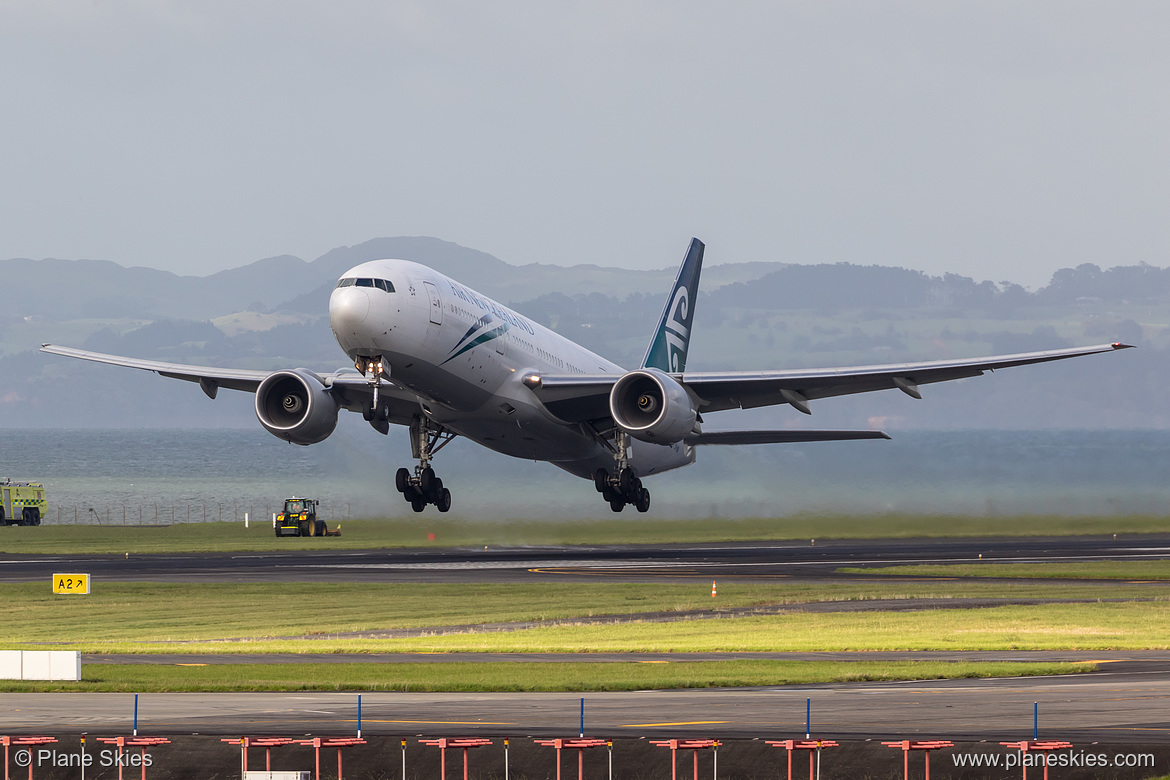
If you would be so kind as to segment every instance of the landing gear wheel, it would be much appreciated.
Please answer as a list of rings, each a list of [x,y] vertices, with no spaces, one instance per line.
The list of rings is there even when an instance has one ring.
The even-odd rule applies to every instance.
[[[436,502],[435,502],[438,509],[441,513],[445,513],[449,511],[451,507],[451,494],[449,489],[443,488],[440,493]]]
[[[634,503],[636,508],[639,513],[644,513],[648,511],[650,507],[650,494],[649,490],[645,488],[641,488],[638,493],[637,499]]]
[[[412,499],[411,504],[413,511],[417,513],[421,513],[424,509],[426,505],[425,501],[421,499]]]
[[[612,512],[619,513],[623,511],[625,505],[625,501],[620,497],[612,500],[609,502]]]
[[[599,468],[594,473],[593,478],[597,492],[604,494],[609,482],[609,472],[605,469]]]
[[[419,486],[424,495],[431,495],[433,484],[436,478],[434,470],[429,466],[421,470]]]
[[[395,485],[398,491],[399,492],[405,494],[408,488],[411,474],[407,468],[399,468],[395,477]]]
[[[635,489],[636,477],[632,469],[628,467],[622,469],[619,475],[619,489],[622,494],[628,496],[633,495]]]
[[[437,506],[440,498],[445,489],[441,478],[435,477],[431,484],[431,490],[428,498]]]

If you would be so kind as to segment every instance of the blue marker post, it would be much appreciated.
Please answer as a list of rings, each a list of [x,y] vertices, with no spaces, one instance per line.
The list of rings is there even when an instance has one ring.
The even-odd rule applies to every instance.
[[[584,706],[585,700],[583,696],[580,700],[580,719],[579,723],[580,727],[580,737],[583,738],[584,736]]]
[[[1038,702],[1034,702],[1034,735],[1033,737],[1034,741],[1038,741]]]
[[[806,697],[806,739],[811,739],[811,697]]]
[[[362,709],[361,707],[362,697],[360,693],[357,698],[357,737],[361,739],[362,725]]]
[[[134,705],[133,728],[133,736],[138,736],[138,708],[139,694],[136,693],[134,696]]]

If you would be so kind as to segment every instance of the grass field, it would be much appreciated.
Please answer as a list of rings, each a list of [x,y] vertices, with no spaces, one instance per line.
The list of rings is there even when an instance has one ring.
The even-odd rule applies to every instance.
[[[1166,531],[1166,519],[1161,516],[1082,517],[1035,516],[971,517],[938,515],[801,515],[780,518],[677,520],[532,521],[476,522],[434,518],[348,520],[341,523],[342,536],[325,538],[276,538],[269,523],[261,521],[246,529],[239,523],[199,523],[159,526],[44,525],[36,528],[0,527],[0,552],[30,554],[265,551],[316,549],[365,549],[386,547],[596,544],[599,539],[611,544],[660,544],[665,538],[675,543],[750,540],[857,538],[882,538],[1154,533]]]
[[[1150,561],[1107,561],[1064,563],[993,563],[930,565],[909,565],[865,568],[845,567],[836,570],[841,573],[875,575],[894,575],[920,577],[977,577],[1000,578],[1075,579],[1133,580],[1137,581],[1170,580],[1170,560]]]
[[[528,585],[295,584],[187,585],[138,583],[100,583],[91,596],[54,596],[43,583],[0,586],[0,598],[5,599],[5,646],[33,649],[49,645],[93,652],[611,652],[900,649],[1125,649],[1170,647],[1170,601],[1061,604],[904,612],[785,612],[776,615],[573,625],[573,617],[787,604],[828,599],[861,599],[1006,594],[1079,598],[1168,595],[1162,585],[1036,583],[1023,585],[943,581],[808,585],[728,583],[713,604],[706,585],[577,583]],[[565,619],[568,624],[499,633],[462,633],[389,639],[339,638],[334,633],[549,619]]]
[[[808,603],[816,601],[999,596],[1069,598],[1170,597],[1170,587],[1102,584],[1007,584],[942,580],[808,584],[787,584],[782,581],[725,582],[717,599],[711,599],[706,579],[693,585],[650,582],[633,584],[584,582],[513,584],[250,583],[242,584],[96,583],[90,596],[52,595],[48,583],[0,584],[5,610],[4,638],[9,642],[160,642],[327,634],[384,629],[526,621],[655,612],[669,612]]]
[[[1152,603],[1113,603],[1000,607],[969,610],[931,610],[915,612],[814,613],[794,612],[770,616],[657,623],[635,623],[546,627],[507,633],[462,634],[388,640],[354,640],[345,646],[371,651],[455,652],[645,652],[912,650],[1057,650],[1170,649],[1170,602]]]
[[[493,663],[218,664],[203,666],[153,665],[85,665],[81,682],[52,683],[0,681],[0,691],[124,691],[129,692],[264,691],[604,691],[682,688],[733,687],[860,681],[1025,676],[1075,673],[1094,670],[1094,664],[1070,663],[958,662],[806,662],[759,660],[731,660],[670,663]]]
[[[646,580],[631,584],[593,582],[586,578],[535,584],[424,584],[294,583],[200,584],[95,582],[90,596],[53,596],[48,582],[0,584],[4,610],[4,648],[59,648],[105,653],[625,652],[876,650],[1009,650],[1078,649],[1099,651],[1170,648],[1170,565],[1160,562],[1084,563],[866,569],[837,581],[792,583],[785,578],[720,582],[718,599],[712,599],[707,578],[687,585]],[[674,663],[228,664],[193,667],[150,665],[87,665],[80,684],[3,683],[0,690],[226,691],[233,690],[608,690],[683,687],[775,685],[802,682],[1066,673],[1088,667],[1061,665],[752,661]],[[72,551],[89,536],[95,546],[135,541],[157,550],[217,541],[212,531],[279,548],[324,546],[362,536],[363,523],[352,536],[335,539],[275,539],[269,531],[223,526],[179,526],[158,529],[63,527],[0,530],[0,540],[23,539]],[[767,615],[696,617],[665,622],[636,617],[641,614],[784,606],[825,601],[973,598],[1085,599],[1087,603],[902,611],[813,612],[789,610]],[[338,637],[337,633],[468,625],[463,632],[390,639]],[[554,619],[563,624],[498,632],[474,631],[476,625]],[[364,538],[384,541],[397,532],[369,520]],[[988,577],[1038,576],[1031,582],[969,580],[969,569]],[[485,526],[454,526],[427,533],[482,534]],[[573,618],[634,615],[632,620],[587,624]],[[678,523],[658,525],[658,530],[677,539]],[[1099,581],[1046,581],[1045,577],[1077,577]],[[750,523],[734,526],[747,534]]]

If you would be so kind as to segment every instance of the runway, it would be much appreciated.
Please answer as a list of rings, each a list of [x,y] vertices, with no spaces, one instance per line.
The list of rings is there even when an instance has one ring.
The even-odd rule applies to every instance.
[[[89,571],[96,581],[217,582],[510,582],[557,581],[586,576],[598,581],[635,582],[648,578],[684,580],[718,578],[848,579],[866,576],[837,574],[838,567],[877,567],[904,564],[996,562],[1069,562],[1099,560],[1152,560],[1170,556],[1170,535],[1138,535],[1117,539],[1106,536],[842,540],[622,546],[617,545],[366,550],[325,550],[260,553],[222,553],[99,555],[0,555],[0,583],[46,580],[56,571]]]
[[[1170,731],[1170,681],[1164,673],[1103,672],[1088,676],[1006,679],[830,684],[760,688],[594,693],[585,694],[585,723],[590,735],[746,738],[803,735],[806,697],[811,699],[813,728],[819,737],[842,740],[932,738],[968,741],[1030,738],[1034,703],[1038,703],[1041,736],[1075,741],[1162,742]],[[375,693],[362,693],[362,729],[369,735],[480,736],[564,736],[577,732],[581,696],[573,693],[483,694]],[[225,693],[221,694],[143,694],[139,701],[139,731],[151,735],[202,734],[352,734],[357,728],[357,693]],[[128,732],[133,718],[133,694],[30,694],[10,693],[0,699],[0,733]]]

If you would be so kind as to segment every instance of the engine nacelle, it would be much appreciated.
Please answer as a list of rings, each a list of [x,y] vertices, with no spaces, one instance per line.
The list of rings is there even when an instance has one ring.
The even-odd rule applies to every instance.
[[[263,427],[277,437],[298,445],[307,445],[321,442],[335,430],[340,406],[316,374],[304,369],[277,371],[265,378],[258,388],[255,397],[256,414]]]
[[[618,427],[633,437],[646,442],[667,445],[680,441],[695,428],[697,413],[691,398],[679,383],[659,369],[648,368],[629,372],[616,382],[610,393],[610,412]]]

